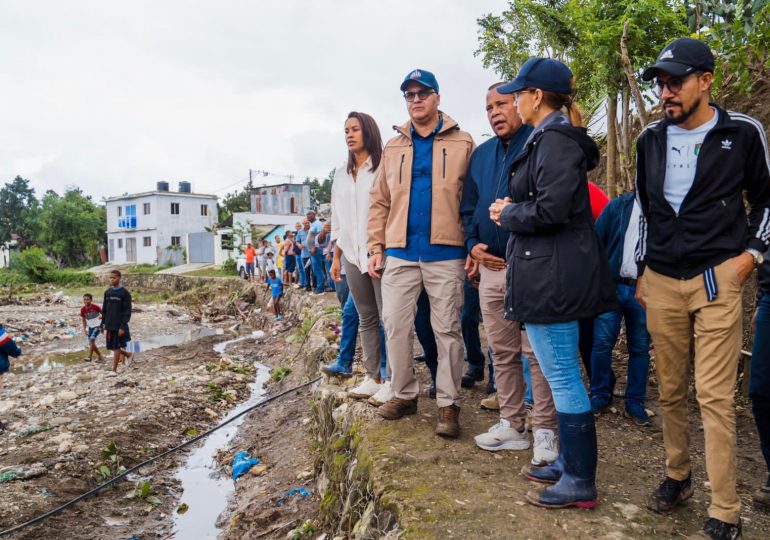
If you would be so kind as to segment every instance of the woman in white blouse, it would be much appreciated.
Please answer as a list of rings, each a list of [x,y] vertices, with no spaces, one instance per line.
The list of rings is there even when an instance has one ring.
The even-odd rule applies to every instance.
[[[332,186],[331,203],[332,220],[331,239],[337,241],[330,273],[335,282],[341,280],[341,267],[344,263],[349,288],[360,317],[359,331],[363,350],[363,364],[367,374],[363,383],[349,391],[349,396],[357,398],[369,398],[383,389],[383,374],[381,370],[382,346],[380,330],[381,298],[380,279],[371,279],[368,273],[367,236],[367,226],[369,203],[369,193],[378,171],[382,154],[382,141],[378,126],[371,116],[358,112],[351,112],[345,123],[345,138],[348,149],[347,163],[337,168]]]

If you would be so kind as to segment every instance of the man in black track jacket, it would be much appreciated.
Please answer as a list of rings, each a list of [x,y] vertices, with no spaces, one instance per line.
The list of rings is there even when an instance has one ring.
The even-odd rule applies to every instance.
[[[643,72],[644,80],[654,79],[665,117],[647,126],[637,141],[637,192],[642,211],[637,258],[639,269],[637,296],[647,312],[647,325],[655,347],[666,458],[666,478],[649,499],[649,508],[665,515],[693,494],[689,448],[688,398],[691,338],[695,333],[694,374],[705,437],[705,461],[712,494],[708,521],[698,537],[734,539],[741,535],[740,500],[736,492],[736,435],[733,399],[742,334],[742,291],[744,283],[760,260],[770,238],[770,160],[765,132],[760,123],[749,116],[720,109],[708,101],[713,79],[714,59],[706,44],[697,40],[682,37],[665,46],[656,63]],[[744,191],[751,210],[747,215],[744,205]]]

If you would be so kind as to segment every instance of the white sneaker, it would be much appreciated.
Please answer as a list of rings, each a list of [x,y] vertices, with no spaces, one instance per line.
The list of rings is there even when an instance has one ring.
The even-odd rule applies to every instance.
[[[380,385],[380,389],[373,395],[368,399],[368,403],[377,407],[378,407],[396,397],[392,389],[390,381],[386,381]]]
[[[489,451],[508,450],[527,450],[530,446],[530,441],[526,430],[520,432],[513,428],[507,420],[501,419],[499,423],[490,428],[488,432],[476,436],[474,439],[477,445],[481,448]]]
[[[362,383],[348,391],[348,396],[355,399],[367,399],[376,394],[380,390],[383,385],[380,383],[375,382],[375,380],[367,375]]]
[[[116,377],[117,375],[118,374],[114,371],[109,371],[104,375],[107,377]]]
[[[558,457],[558,448],[555,435],[553,431],[549,429],[538,429],[535,433],[534,453],[531,463],[535,466],[542,466],[554,462]]]

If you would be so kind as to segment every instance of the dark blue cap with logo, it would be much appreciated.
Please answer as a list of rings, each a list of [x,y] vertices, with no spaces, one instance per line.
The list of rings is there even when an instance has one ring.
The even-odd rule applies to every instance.
[[[549,58],[531,58],[523,64],[514,81],[498,87],[497,91],[502,94],[509,94],[521,91],[528,88],[533,88],[563,94],[571,94],[570,80],[572,79],[572,72],[565,64],[557,60]]]
[[[680,38],[673,41],[664,48],[659,55],[655,64],[644,70],[642,77],[644,81],[650,81],[661,71],[675,77],[680,77],[696,71],[714,72],[714,57],[708,45],[702,41],[691,38]]]
[[[399,89],[403,92],[410,83],[417,83],[432,89],[437,93],[439,93],[439,85],[433,73],[422,69],[414,69],[406,76]]]

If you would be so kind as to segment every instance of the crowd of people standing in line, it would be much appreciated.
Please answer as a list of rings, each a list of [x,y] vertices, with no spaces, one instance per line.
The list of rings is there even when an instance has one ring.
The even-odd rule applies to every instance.
[[[764,128],[752,117],[722,109],[709,101],[715,61],[706,44],[691,38],[673,40],[643,74],[660,99],[664,118],[647,126],[637,140],[637,190],[610,201],[586,176],[599,163],[599,149],[584,127],[571,70],[556,59],[532,58],[522,66],[514,82],[492,84],[486,95],[487,116],[495,136],[479,146],[441,109],[438,80],[428,70],[413,69],[400,84],[409,117],[384,146],[375,120],[362,112],[351,112],[343,125],[349,158],[336,172],[332,187],[331,260],[329,275],[336,284],[347,283],[350,293],[343,299],[342,343],[337,361],[321,369],[329,375],[351,376],[357,331],[361,336],[365,377],[348,395],[369,400],[388,421],[416,413],[420,389],[414,362],[424,360],[432,378],[427,393],[438,404],[437,434],[451,439],[460,436],[460,389],[484,380],[485,362],[477,327],[483,318],[489,349],[489,391],[497,391],[481,405],[499,411],[500,421],[474,440],[485,451],[530,449],[529,422],[534,435],[533,459],[521,471],[526,478],[549,486],[527,493],[528,502],[546,508],[593,507],[597,504],[596,475],[598,456],[595,416],[610,408],[615,391],[612,352],[625,320],[628,360],[624,415],[641,428],[652,424],[646,407],[650,344],[655,344],[666,466],[666,477],[649,495],[648,509],[667,515],[693,495],[687,414],[691,363],[706,443],[706,469],[712,494],[706,524],[693,538],[740,538],[742,527],[736,484],[736,446],[734,393],[741,342],[741,300],[743,285],[757,267],[759,284],[750,393],[761,449],[770,471],[770,262],[763,260],[770,240],[770,160]],[[754,496],[755,504],[770,507],[770,477]],[[424,352],[419,358],[412,353],[415,332]],[[581,376],[581,361],[589,381],[588,390]]]

